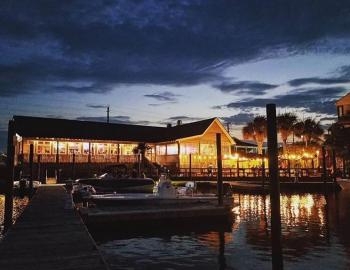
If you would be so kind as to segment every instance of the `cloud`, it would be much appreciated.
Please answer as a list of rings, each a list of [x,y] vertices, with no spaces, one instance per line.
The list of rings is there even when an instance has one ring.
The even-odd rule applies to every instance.
[[[322,85],[341,84],[350,83],[350,79],[342,78],[324,78],[314,77],[310,77],[308,78],[301,78],[290,80],[288,83],[289,85],[294,87],[298,87],[302,86],[306,84],[318,84]]]
[[[255,116],[255,114],[249,113],[241,113],[227,117],[221,117],[221,118],[225,123],[229,123],[237,125],[243,125],[251,121]]]
[[[339,0],[335,6],[332,1],[320,0],[313,6],[307,1],[280,1],[276,0],[256,1],[197,0],[191,1],[186,0],[96,1],[73,0],[69,2],[54,0],[52,1],[12,1],[10,5],[4,3],[0,4],[1,27],[0,34],[0,96],[5,97],[45,92],[107,93],[120,84],[150,84],[179,86],[206,83],[214,84],[227,79],[222,77],[222,72],[226,67],[252,60],[291,54],[313,52],[346,53],[350,51],[349,35],[350,23],[349,19],[350,3],[346,0]]]
[[[149,121],[145,121],[139,120],[141,121],[136,121],[132,120],[129,116],[118,115],[120,116],[110,116],[110,123],[122,124],[141,125],[148,125],[152,123]],[[82,116],[84,117],[79,117],[75,119],[78,120],[85,121],[102,122],[106,122],[106,116],[90,116],[92,117]]]
[[[102,104],[87,104],[86,107],[91,108],[97,109],[102,108],[107,108],[108,105]]]
[[[335,100],[341,96],[347,90],[342,87],[327,87],[325,88],[307,88],[295,89],[288,93],[284,95],[278,95],[272,98],[251,98],[242,100],[238,102],[232,102],[226,105],[220,105],[215,107],[220,108],[239,108],[243,109],[252,108],[263,108],[269,103],[275,103],[279,107],[284,107],[299,108],[303,109],[307,112],[311,112],[322,113],[333,115],[336,113]]]
[[[265,93],[266,90],[272,89],[278,87],[278,85],[271,84],[258,82],[256,81],[239,81],[237,82],[228,83],[226,82],[216,85],[213,86],[225,93],[234,93],[232,92],[239,93],[244,93],[256,95]]]
[[[165,91],[163,92],[156,93],[150,94],[145,94],[144,97],[145,97],[157,100],[157,101],[172,102],[176,102],[178,101],[178,97],[182,95],[175,94],[171,92],[167,91]]]

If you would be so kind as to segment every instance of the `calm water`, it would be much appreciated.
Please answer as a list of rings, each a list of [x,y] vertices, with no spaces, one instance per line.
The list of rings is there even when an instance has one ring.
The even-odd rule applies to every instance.
[[[94,236],[112,269],[271,269],[270,226],[270,219],[269,196],[263,196],[236,194],[233,196],[240,206],[235,209],[236,219],[231,228],[205,228],[204,223],[201,228],[191,229],[173,229],[141,233],[116,231]],[[281,205],[284,263],[285,269],[350,269],[350,194],[343,191],[335,195],[310,194],[281,196]]]
[[[14,208],[13,217],[13,221],[15,221],[20,214],[21,214],[25,207],[28,203],[28,197],[21,198],[17,197],[15,197],[13,203],[14,201]],[[0,240],[2,236],[3,227],[4,209],[5,201],[5,197],[4,195],[0,195]]]

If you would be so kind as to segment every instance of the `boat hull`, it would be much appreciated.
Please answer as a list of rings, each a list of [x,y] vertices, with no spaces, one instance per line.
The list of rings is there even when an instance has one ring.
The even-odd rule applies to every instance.
[[[90,179],[83,179],[77,180],[77,184],[89,185],[93,186],[95,190],[99,193],[115,192],[122,193],[153,193],[154,181],[151,179],[136,178],[124,179],[98,179],[92,178]]]
[[[130,206],[141,205],[139,206],[152,205],[156,206],[159,205],[179,205],[202,204],[207,204],[218,205],[218,199],[215,195],[209,196],[200,195],[198,196],[179,196],[175,198],[162,198],[156,195],[152,194],[111,194],[109,195],[92,195],[91,201],[95,204],[99,206]],[[225,206],[234,207],[234,202],[232,197],[223,197],[223,203]]]

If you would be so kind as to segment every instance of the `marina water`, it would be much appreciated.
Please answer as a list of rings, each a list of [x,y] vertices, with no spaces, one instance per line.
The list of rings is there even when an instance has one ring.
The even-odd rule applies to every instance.
[[[233,210],[237,216],[231,228],[206,228],[205,224],[196,228],[183,228],[180,223],[169,228],[155,228],[151,231],[142,229],[127,231],[100,232],[92,233],[112,269],[271,269],[270,218],[269,196],[240,194],[234,194],[235,201],[240,205]],[[350,269],[350,196],[348,192],[343,191],[336,194],[281,194],[282,241],[284,262],[285,269]]]

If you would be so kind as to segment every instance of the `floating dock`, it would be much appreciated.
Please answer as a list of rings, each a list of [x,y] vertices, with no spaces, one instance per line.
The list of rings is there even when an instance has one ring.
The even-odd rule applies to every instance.
[[[39,187],[36,193],[22,214],[0,243],[0,269],[13,270],[37,270],[41,269],[64,270],[92,270],[109,269],[105,261],[101,255],[95,243],[77,212],[73,209],[67,209],[67,201],[69,201],[69,196],[63,186],[52,185],[54,186],[43,185]]]

